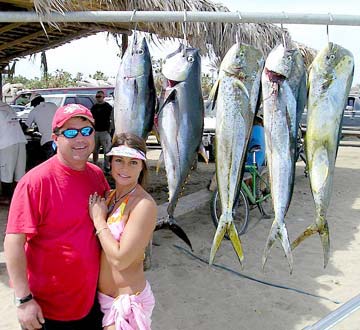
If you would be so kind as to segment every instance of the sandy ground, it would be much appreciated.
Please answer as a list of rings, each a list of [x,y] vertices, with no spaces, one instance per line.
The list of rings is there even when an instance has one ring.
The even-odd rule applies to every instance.
[[[281,246],[276,242],[263,272],[261,268],[262,253],[272,220],[261,220],[257,209],[251,210],[251,220],[248,232],[241,237],[245,256],[244,269],[241,268],[229,241],[223,241],[215,260],[216,267],[211,267],[197,257],[207,262],[215,229],[210,218],[209,203],[197,210],[178,218],[178,222],[186,232],[193,244],[195,257],[188,254],[186,245],[167,230],[154,233],[153,259],[152,268],[146,272],[157,300],[153,316],[153,330],[236,329],[299,330],[314,323],[341,305],[334,302],[344,303],[359,293],[360,269],[360,148],[348,147],[340,147],[338,157],[332,199],[328,213],[331,241],[331,256],[328,266],[324,270],[321,244],[318,236],[313,236],[302,243],[294,252],[294,270],[291,276]],[[303,174],[304,164],[298,162],[293,199],[287,217],[287,225],[290,239],[296,238],[314,218],[314,208],[308,180]],[[0,330],[18,329],[11,288],[8,287],[8,280],[1,245],[0,252]],[[206,187],[214,169],[214,164],[206,165],[200,162],[198,168],[191,176],[185,193],[190,193]],[[159,204],[165,202],[167,195],[164,171],[157,178],[152,172],[151,192]],[[359,330],[360,310],[351,317],[333,328],[339,330]],[[0,207],[0,228],[3,235],[6,220],[7,209]],[[150,167],[153,172],[156,163],[152,162]],[[281,286],[289,289],[276,287]]]

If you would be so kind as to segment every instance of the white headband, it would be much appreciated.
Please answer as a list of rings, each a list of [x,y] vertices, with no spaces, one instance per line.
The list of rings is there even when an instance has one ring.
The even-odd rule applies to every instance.
[[[114,147],[105,155],[108,156],[122,156],[126,157],[139,159],[144,160],[146,160],[146,156],[145,155],[142,151],[132,148],[128,147],[124,145],[120,145],[122,146]]]

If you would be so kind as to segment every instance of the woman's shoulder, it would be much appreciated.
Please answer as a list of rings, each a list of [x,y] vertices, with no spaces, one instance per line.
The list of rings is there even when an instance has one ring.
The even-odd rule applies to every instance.
[[[155,201],[151,195],[147,192],[146,192],[144,188],[141,187],[141,189],[138,189],[134,199],[133,208],[133,209],[138,208],[144,208],[148,210],[153,209],[157,209],[157,205]]]

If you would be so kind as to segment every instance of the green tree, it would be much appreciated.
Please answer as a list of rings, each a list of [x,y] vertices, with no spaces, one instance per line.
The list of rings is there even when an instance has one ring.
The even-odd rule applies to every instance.
[[[105,82],[108,78],[104,73],[100,71],[96,71],[95,74],[89,76],[92,78],[98,80],[105,80]]]

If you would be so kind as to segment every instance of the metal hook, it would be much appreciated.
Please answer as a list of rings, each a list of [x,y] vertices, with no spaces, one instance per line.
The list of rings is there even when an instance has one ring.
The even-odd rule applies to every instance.
[[[135,22],[134,29],[134,36],[132,44],[132,46],[131,51],[133,55],[134,52],[134,46],[136,45],[137,41],[137,22]],[[130,18],[130,23],[133,23],[133,20],[135,16],[137,10],[135,8],[135,11],[134,9]]]
[[[329,31],[329,26],[328,24],[326,25],[327,39],[328,43],[330,42]],[[331,22],[333,21],[333,17],[331,13],[328,13],[329,19],[330,23]]]
[[[188,47],[187,35],[186,37],[187,32],[186,28],[187,18],[187,12],[188,11],[184,10],[184,18],[182,24],[183,34],[186,47],[187,45]]]
[[[238,22],[237,25],[238,28],[236,34],[236,43],[240,43],[241,38],[240,37],[240,31],[241,33],[239,26],[240,22]],[[239,20],[241,21],[242,19],[241,13],[238,11],[236,11],[238,15]]]
[[[280,25],[282,32],[282,39],[284,48],[286,48],[286,42],[285,33],[283,25],[283,23],[280,23]]]
[[[330,42],[329,35],[329,25],[326,25],[327,40],[328,44]]]

